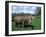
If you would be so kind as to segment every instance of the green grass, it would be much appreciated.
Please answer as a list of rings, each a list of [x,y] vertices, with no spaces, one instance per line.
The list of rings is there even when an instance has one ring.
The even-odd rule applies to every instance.
[[[33,16],[35,17],[32,19],[32,25],[34,26],[34,30],[38,30],[41,29],[41,18],[37,16]]]
[[[12,31],[16,31],[17,27],[16,29],[16,26],[15,22],[12,22]]]
[[[32,25],[34,26],[34,30],[40,30],[41,28],[41,17],[37,16],[33,16],[34,18],[32,20]],[[23,29],[20,27],[16,27],[16,26],[15,22],[12,22],[12,31],[21,31]],[[31,27],[26,27],[28,28],[24,28],[24,30],[32,30]]]

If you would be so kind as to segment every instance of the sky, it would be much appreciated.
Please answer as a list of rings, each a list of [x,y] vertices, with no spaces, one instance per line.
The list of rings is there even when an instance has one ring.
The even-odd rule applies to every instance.
[[[31,6],[20,6],[12,5],[11,9],[12,13],[24,13],[35,14],[35,11],[37,7]]]

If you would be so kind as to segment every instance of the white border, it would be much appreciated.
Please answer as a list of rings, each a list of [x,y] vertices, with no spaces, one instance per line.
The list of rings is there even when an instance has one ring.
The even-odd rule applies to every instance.
[[[44,15],[44,9],[42,4],[31,4],[19,3],[9,3],[9,35],[14,34],[21,34],[32,33],[41,33],[45,30],[43,29],[44,27],[44,19],[43,21],[44,17],[43,19]],[[13,5],[17,5],[20,6],[18,5],[23,6],[21,5],[26,6],[32,6],[41,7],[41,30],[36,30],[24,31],[12,31],[12,27],[11,18],[12,20],[11,16],[12,18],[11,13],[11,6]]]

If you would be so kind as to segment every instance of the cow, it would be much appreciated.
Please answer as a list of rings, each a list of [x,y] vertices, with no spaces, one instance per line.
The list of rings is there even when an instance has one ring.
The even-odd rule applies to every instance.
[[[26,16],[17,16],[13,19],[15,19],[16,26],[19,26],[17,27],[21,26],[21,28],[23,24],[25,27],[30,26],[31,26],[33,30],[33,27],[31,23],[32,21],[32,16],[24,15]]]

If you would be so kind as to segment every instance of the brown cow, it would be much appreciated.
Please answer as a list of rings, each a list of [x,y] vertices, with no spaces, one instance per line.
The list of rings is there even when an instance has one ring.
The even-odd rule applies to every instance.
[[[15,19],[17,25],[20,24],[25,24],[23,23],[30,24],[32,20],[32,16],[24,15],[26,16],[16,16]]]
[[[32,20],[32,16],[24,15],[26,16],[17,16],[15,17],[16,25],[16,26],[20,27],[18,26],[26,25],[24,26],[28,25],[31,25],[32,28],[33,26],[31,24]]]

